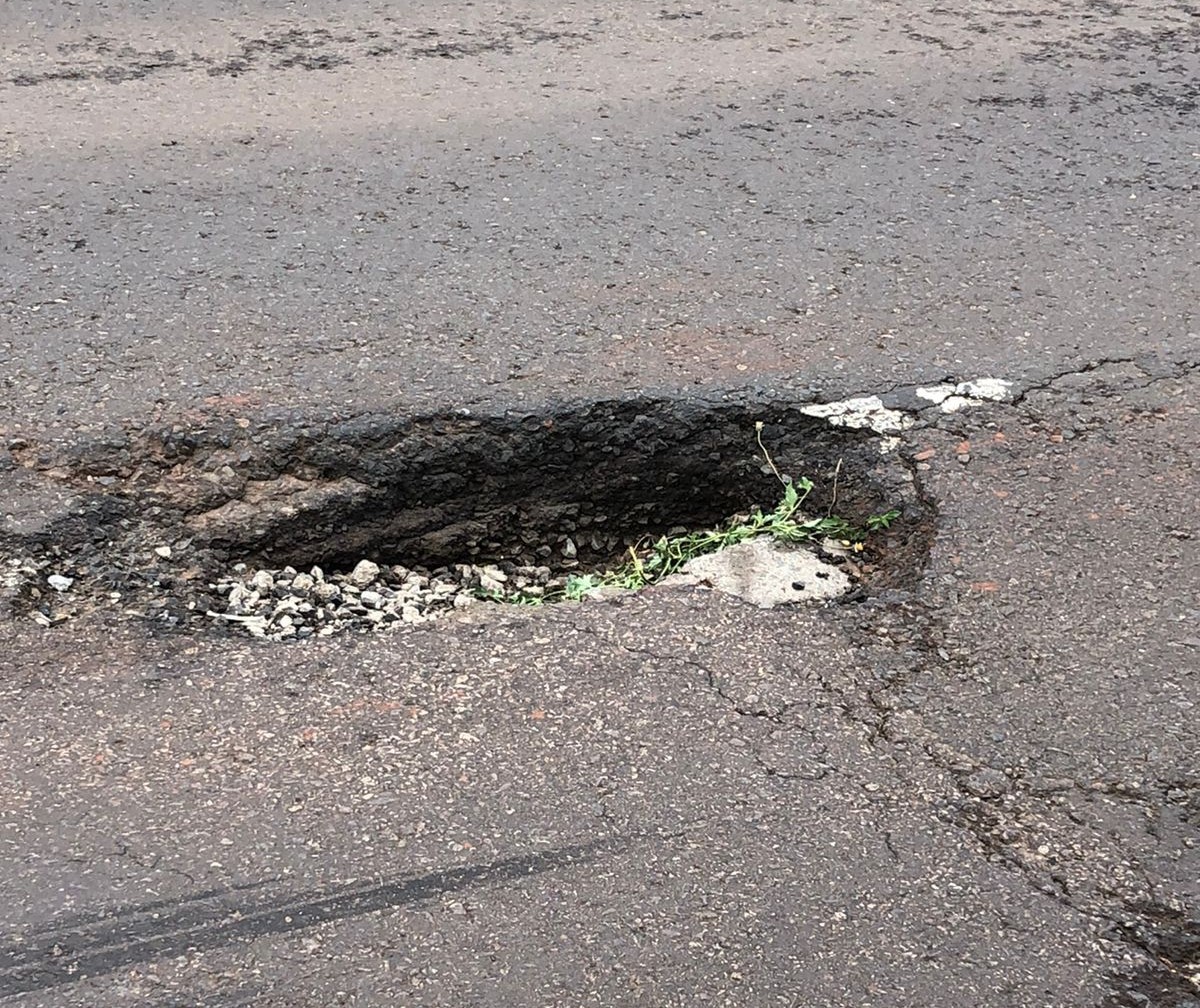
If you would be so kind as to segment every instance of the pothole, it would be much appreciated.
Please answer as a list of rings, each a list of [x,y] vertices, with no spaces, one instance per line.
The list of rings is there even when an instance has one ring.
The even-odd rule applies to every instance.
[[[123,443],[37,475],[39,492],[53,496],[57,506],[38,509],[36,492],[20,534],[0,537],[0,548],[17,561],[2,572],[13,611],[50,626],[88,608],[188,631],[224,627],[289,638],[414,623],[476,605],[482,595],[527,603],[593,594],[609,571],[649,562],[656,542],[729,527],[759,509],[769,515],[784,491],[780,476],[814,482],[799,519],[841,517],[846,528],[864,528],[871,517],[895,511],[895,522],[866,538],[812,535],[827,548],[823,559],[850,576],[853,594],[911,583],[921,573],[932,539],[934,514],[901,456],[882,453],[873,432],[832,425],[801,404],[642,400],[582,404],[539,413],[472,416],[461,413],[416,419],[366,417],[334,425],[281,425],[256,428],[236,418]],[[763,458],[756,426],[772,458]]]

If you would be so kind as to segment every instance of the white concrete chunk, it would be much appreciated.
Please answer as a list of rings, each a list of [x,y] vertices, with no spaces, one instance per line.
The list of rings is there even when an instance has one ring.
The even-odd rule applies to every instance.
[[[772,608],[784,604],[833,598],[844,594],[851,586],[850,578],[841,568],[825,562],[809,551],[783,545],[766,535],[690,560],[679,573],[660,582],[665,586],[707,585],[716,590],[735,596],[762,608]]]

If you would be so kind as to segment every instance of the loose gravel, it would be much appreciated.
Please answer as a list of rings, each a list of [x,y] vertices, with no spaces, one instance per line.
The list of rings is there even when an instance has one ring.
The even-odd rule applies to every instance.
[[[504,563],[482,565],[458,564],[434,569],[384,566],[363,558],[347,573],[327,573],[315,566],[304,572],[288,566],[280,570],[250,570],[243,564],[235,565],[232,577],[210,585],[225,604],[207,611],[210,618],[235,624],[256,637],[285,640],[327,636],[347,630],[370,630],[396,624],[420,624],[463,610],[491,597],[497,599],[515,592],[531,600],[565,585],[568,574],[554,575],[548,566],[526,566]]]

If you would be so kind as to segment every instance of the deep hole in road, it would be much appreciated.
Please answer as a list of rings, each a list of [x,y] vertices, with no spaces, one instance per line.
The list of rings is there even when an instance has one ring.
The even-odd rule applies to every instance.
[[[226,603],[234,582],[290,568],[285,578],[347,577],[366,560],[359,592],[411,576],[436,579],[462,567],[492,567],[511,583],[541,568],[551,578],[604,569],[626,556],[629,547],[663,533],[714,527],[756,505],[772,508],[782,488],[756,443],[756,423],[780,473],[815,483],[804,512],[837,515],[852,524],[893,509],[901,513],[893,527],[873,533],[853,564],[861,592],[901,586],[920,576],[932,539],[936,515],[900,454],[881,452],[880,439],[870,431],[838,428],[790,403],[640,399],[575,404],[524,413],[468,414],[464,411],[410,419],[373,414],[338,423],[249,424],[221,418],[164,432],[80,459],[65,477],[78,492],[76,507],[5,551],[27,562],[17,608],[50,624],[88,606],[107,605],[117,616],[146,618],[166,626],[193,628],[213,623],[203,614]],[[71,579],[71,588],[57,592],[45,584],[51,574]],[[379,585],[367,586],[370,565],[382,571]],[[287,595],[277,576],[264,594]]]

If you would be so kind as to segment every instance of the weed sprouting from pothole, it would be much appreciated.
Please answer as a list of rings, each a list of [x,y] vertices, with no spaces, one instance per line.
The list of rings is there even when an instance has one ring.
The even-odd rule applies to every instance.
[[[559,590],[552,592],[540,591],[533,595],[521,589],[493,591],[492,597],[498,601],[536,604],[557,601],[580,601],[605,589],[635,591],[660,582],[685,569],[692,560],[760,537],[791,544],[812,543],[827,539],[839,540],[843,548],[861,551],[869,531],[887,528],[900,516],[898,508],[867,517],[863,529],[838,516],[807,517],[800,509],[814,489],[814,482],[805,476],[796,481],[781,474],[762,440],[762,421],[755,425],[757,444],[769,469],[783,486],[782,496],[772,511],[765,512],[760,508],[733,517],[718,527],[704,530],[676,532],[628,548],[626,560],[618,567],[568,577]]]

